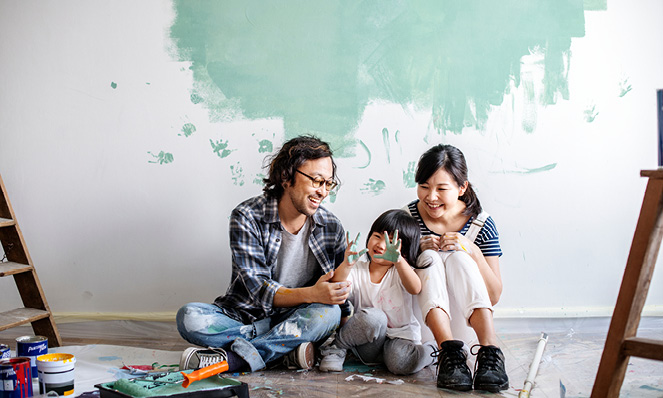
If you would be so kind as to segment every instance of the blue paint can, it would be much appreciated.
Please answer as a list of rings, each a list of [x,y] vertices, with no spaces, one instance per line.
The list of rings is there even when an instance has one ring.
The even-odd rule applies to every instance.
[[[10,358],[11,354],[10,348],[9,346],[4,344],[0,344],[0,359],[3,359]]]
[[[0,398],[25,398],[32,397],[33,393],[32,384],[32,376],[30,362],[30,358],[24,357],[17,357],[15,358],[0,359]]]
[[[21,336],[16,339],[17,345],[16,353],[17,357],[26,357],[30,358],[33,377],[38,377],[38,372],[36,358],[41,355],[48,354],[48,341],[46,337],[42,336]]]

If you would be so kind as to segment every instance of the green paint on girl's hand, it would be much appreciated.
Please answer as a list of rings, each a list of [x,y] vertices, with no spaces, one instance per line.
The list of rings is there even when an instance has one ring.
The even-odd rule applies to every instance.
[[[400,255],[400,251],[402,242],[398,238],[398,230],[396,230],[392,241],[389,240],[389,236],[387,232],[384,232],[385,237],[386,251],[381,255],[374,255],[375,258],[383,259],[390,262],[395,263],[399,261]]]
[[[350,254],[348,257],[348,263],[352,265],[353,264],[365,253],[367,252],[367,249],[364,249],[358,252],[357,242],[358,242],[360,237],[360,233],[358,233],[354,241],[350,241],[349,235],[349,231],[347,231],[346,234],[346,239],[348,243],[350,246],[350,250],[351,252],[355,252],[357,254]]]

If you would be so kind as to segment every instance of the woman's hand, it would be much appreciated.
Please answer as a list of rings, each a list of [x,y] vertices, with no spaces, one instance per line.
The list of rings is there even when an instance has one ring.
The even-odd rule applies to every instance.
[[[445,251],[464,251],[471,255],[472,249],[473,244],[463,235],[457,232],[447,232],[442,236],[440,244],[440,250]]]
[[[440,236],[432,235],[425,235],[427,236],[422,236],[420,242],[420,248],[422,252],[429,249],[432,250],[437,251],[441,249],[440,244]]]

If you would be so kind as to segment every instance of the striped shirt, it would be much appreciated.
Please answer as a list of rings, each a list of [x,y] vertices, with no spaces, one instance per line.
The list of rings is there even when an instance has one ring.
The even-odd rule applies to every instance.
[[[499,240],[499,234],[493,219],[489,216],[484,225],[479,232],[474,242],[480,249],[484,257],[493,256],[500,256],[503,254],[501,248]],[[422,236],[431,235],[441,236],[440,235],[430,230],[425,224],[418,210],[417,205],[419,201],[418,199],[406,205],[411,214],[418,222]],[[458,232],[465,235],[475,217],[473,215]]]
[[[230,246],[232,254],[232,271],[231,282],[225,295],[217,298],[213,303],[222,308],[226,314],[236,320],[246,324],[290,311],[291,308],[273,308],[273,300],[276,292],[282,285],[275,280],[273,273],[275,268],[282,239],[283,229],[278,212],[278,200],[261,195],[244,201],[232,211],[230,219]],[[321,276],[336,268],[343,261],[346,247],[345,232],[338,218],[322,206],[313,215],[308,245],[319,265],[316,271],[307,278],[308,282],[302,286],[286,286],[294,288],[314,285]],[[345,303],[341,308],[343,316],[351,315],[349,307]]]

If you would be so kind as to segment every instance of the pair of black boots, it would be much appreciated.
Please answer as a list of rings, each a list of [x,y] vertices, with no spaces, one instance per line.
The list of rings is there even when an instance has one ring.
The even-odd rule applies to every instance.
[[[493,346],[479,346],[475,368],[474,380],[466,361],[468,356],[463,348],[463,341],[451,340],[442,343],[440,350],[431,354],[438,357],[437,376],[437,387],[460,391],[468,391],[472,389],[493,392],[498,392],[508,388],[508,377],[505,370],[504,356],[500,348]]]

